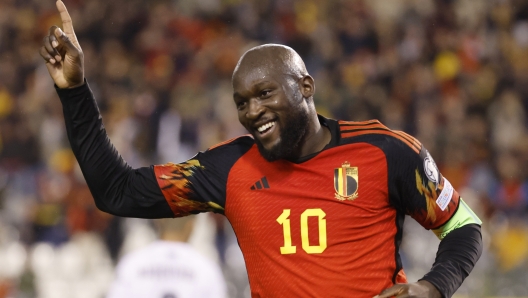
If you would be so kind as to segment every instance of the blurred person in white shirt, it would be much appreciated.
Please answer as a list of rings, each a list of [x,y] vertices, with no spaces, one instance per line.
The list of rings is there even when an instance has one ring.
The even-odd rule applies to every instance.
[[[116,279],[111,286],[107,298],[147,298],[185,298],[189,297],[196,298],[225,298],[227,290],[226,284],[220,267],[212,260],[199,253],[187,242],[192,231],[195,218],[195,216],[172,219],[162,219],[154,221],[160,233],[160,239],[143,248],[125,255],[119,262],[116,269]]]

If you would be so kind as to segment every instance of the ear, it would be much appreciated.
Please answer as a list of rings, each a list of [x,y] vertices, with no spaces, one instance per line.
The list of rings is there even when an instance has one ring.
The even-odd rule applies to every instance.
[[[309,75],[305,75],[304,77],[299,80],[299,87],[302,94],[304,98],[310,98],[314,95],[315,91],[315,86],[314,79]]]

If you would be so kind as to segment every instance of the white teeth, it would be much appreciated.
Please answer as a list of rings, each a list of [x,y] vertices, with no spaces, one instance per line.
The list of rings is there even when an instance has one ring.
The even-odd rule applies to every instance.
[[[258,131],[262,133],[263,132],[268,129],[274,126],[275,123],[274,122],[271,122],[267,123],[257,128]]]

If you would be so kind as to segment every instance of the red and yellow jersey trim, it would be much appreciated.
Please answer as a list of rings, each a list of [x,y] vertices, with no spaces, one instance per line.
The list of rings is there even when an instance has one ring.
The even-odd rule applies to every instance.
[[[211,150],[221,146],[224,145],[231,143],[238,139],[245,137],[249,137],[254,138],[249,134],[244,135],[240,136],[224,141],[214,145],[207,149],[210,150]]]
[[[363,135],[372,134],[381,134],[391,136],[403,142],[419,155],[422,145],[418,140],[413,137],[402,131],[398,131],[392,130],[382,124],[377,120],[370,120],[368,121],[355,122],[353,121],[338,121],[341,135],[341,138],[350,138]]]

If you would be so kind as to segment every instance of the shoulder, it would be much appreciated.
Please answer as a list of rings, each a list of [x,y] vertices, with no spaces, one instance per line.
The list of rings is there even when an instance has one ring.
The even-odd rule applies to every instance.
[[[419,155],[423,145],[414,137],[402,131],[397,130],[393,130],[384,125],[380,121],[373,119],[375,120],[361,121],[347,121],[339,120],[338,125],[341,143],[346,144],[346,143],[363,142],[371,143],[379,147],[385,151],[388,149],[396,151],[410,149]]]
[[[213,146],[204,151],[197,154],[194,158],[200,160],[201,163],[207,164],[210,166],[218,166],[222,168],[228,169],[241,157],[245,154],[255,145],[255,141],[251,135],[244,135],[220,143]]]
[[[134,282],[141,283],[145,281],[145,272],[150,272],[154,274],[157,272],[167,272],[168,268],[172,273],[185,272],[192,274],[194,282],[207,281],[217,283],[223,283],[223,276],[219,265],[213,260],[197,251],[197,249],[188,243],[158,240],[150,244],[126,255],[120,260],[116,269],[117,278],[123,282]]]
[[[119,263],[120,267],[126,267],[127,269],[136,268],[144,266],[153,266],[153,264],[167,264],[176,261],[181,264],[190,263],[198,263],[210,266],[214,266],[215,265],[214,261],[205,256],[196,250],[194,247],[187,243],[170,241],[157,240],[142,248],[136,250],[125,255]]]
[[[244,148],[250,148],[253,144],[254,146],[255,142],[252,136],[248,134],[249,135],[244,135],[230,139],[212,146],[205,151],[209,151],[217,149],[224,149],[228,148],[233,149],[237,147]]]
[[[165,263],[176,262],[183,268],[191,268],[196,274],[196,276],[200,276],[205,279],[212,281],[215,279],[219,279],[223,280],[223,275],[220,267],[215,261],[198,251],[195,247],[188,243],[184,242],[175,242],[161,241],[165,246],[166,257],[167,259]]]
[[[147,245],[143,247],[136,249],[125,254],[119,261],[116,268],[116,271],[120,278],[131,278],[136,275],[137,270],[145,266],[150,262],[145,261],[152,255],[155,256],[160,256],[157,252],[153,254],[153,250],[158,250],[156,242]]]
[[[161,241],[157,240],[146,245],[142,247],[129,252],[125,254],[119,262],[121,265],[126,264],[137,264],[136,260],[143,260],[147,256],[153,256],[160,257],[164,254],[161,253],[167,249],[165,243]]]

